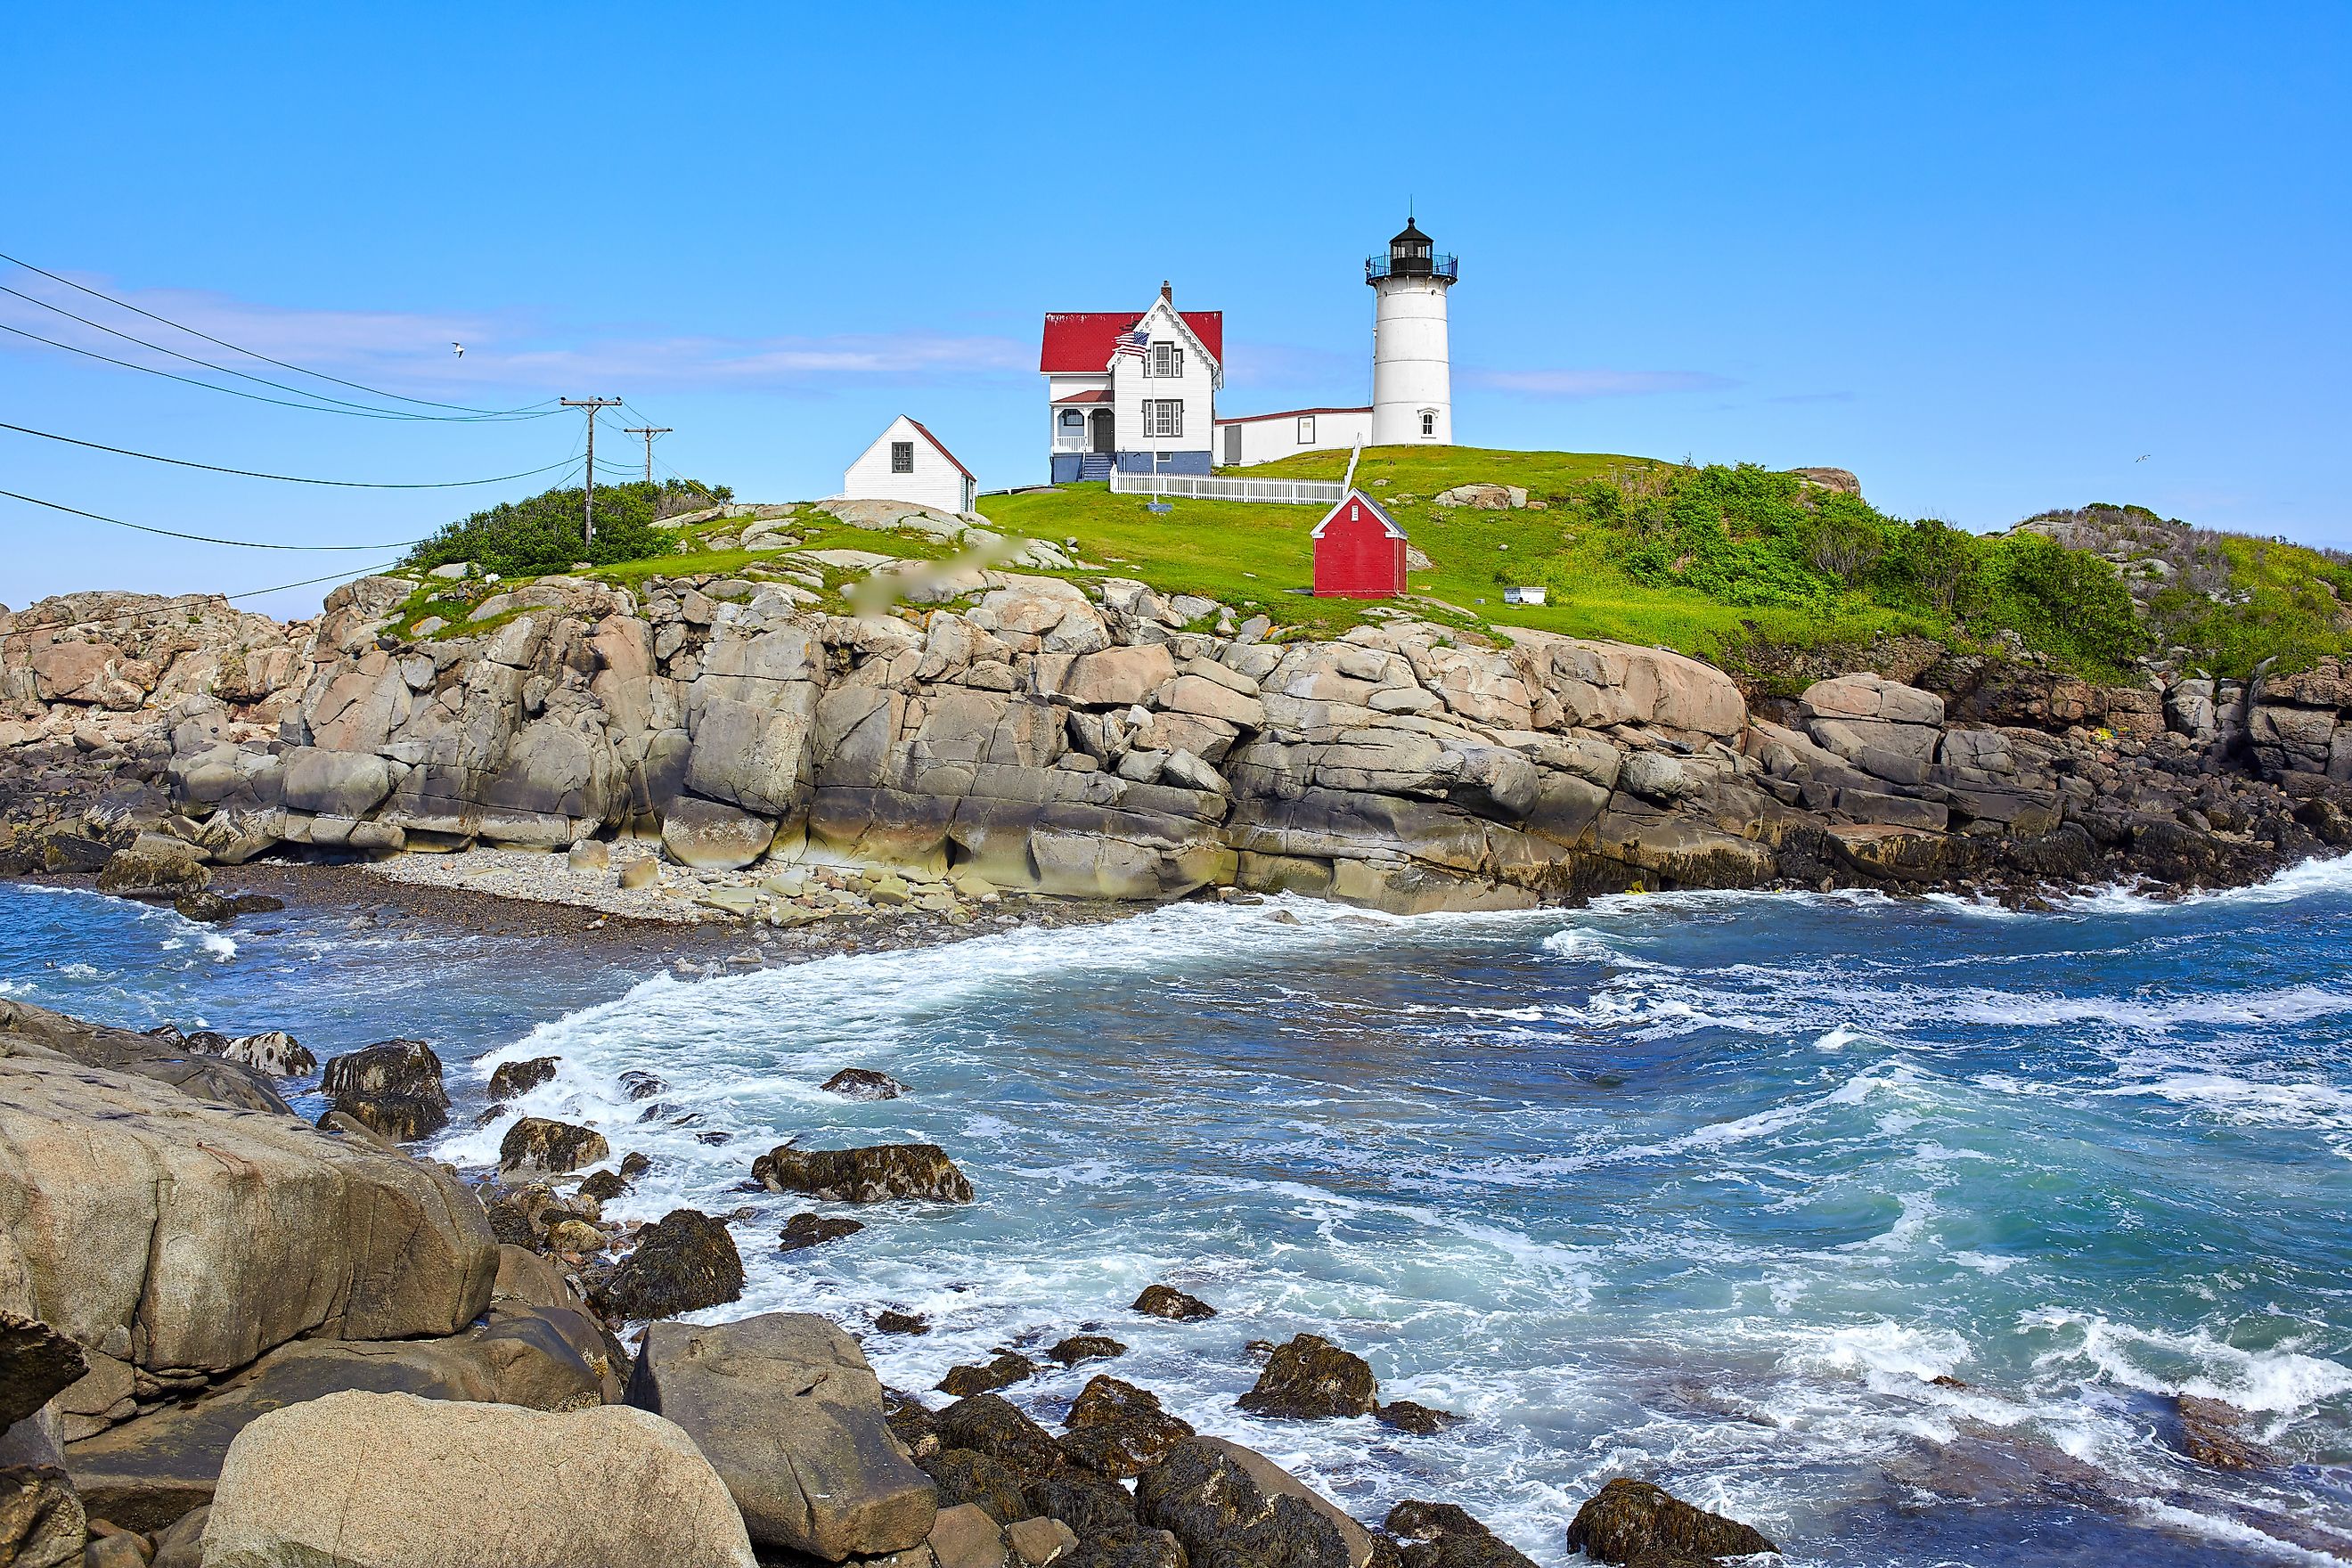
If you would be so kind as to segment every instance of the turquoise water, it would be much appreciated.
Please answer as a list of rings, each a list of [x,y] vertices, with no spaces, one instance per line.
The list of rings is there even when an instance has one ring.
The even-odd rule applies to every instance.
[[[397,1033],[434,1039],[467,1106],[441,1154],[486,1163],[506,1124],[469,1125],[497,1061],[557,1053],[564,1068],[522,1108],[593,1123],[658,1164],[615,1215],[750,1208],[735,1229],[753,1280],[740,1311],[811,1308],[862,1331],[886,1305],[929,1313],[931,1336],[866,1339],[887,1381],[927,1388],[951,1364],[1103,1324],[1133,1348],[1118,1368],[1201,1426],[1263,1448],[1370,1521],[1404,1495],[1457,1500],[1548,1566],[1567,1563],[1561,1526],[1603,1479],[1631,1472],[1755,1522],[1807,1564],[2352,1562],[2352,862],[2305,867],[2264,888],[2168,905],[2108,893],[2042,915],[1873,896],[1699,895],[1609,900],[1582,911],[1387,920],[1303,902],[1170,908],[1097,929],[1015,930],[925,952],[850,956],[726,977],[643,976],[552,945],[295,910],[221,938],[164,913],[82,894],[0,888],[0,984],[25,1000],[121,1022],[292,1028],[323,1056]],[[919,1137],[947,1145],[981,1192],[971,1209],[862,1212],[863,1234],[806,1253],[774,1254],[774,1228],[803,1204],[740,1190],[751,1157],[789,1134],[812,1146]],[[1469,1416],[1439,1437],[1407,1437],[1367,1423],[1265,1423],[1231,1407],[1255,1373],[1245,1342],[1318,1331],[1368,1356],[1389,1395]],[[2225,1474],[2179,1457],[2169,1394],[2234,1403],[2275,1467]],[[1138,1320],[1123,1305],[1152,1279],[1170,1279],[1223,1309],[1200,1325]],[[813,1086],[850,1065],[888,1069],[915,1091],[886,1104],[845,1103]],[[1049,1422],[1097,1365],[1010,1391]],[[663,1095],[632,1103],[615,1080],[628,1068],[661,1075]]]

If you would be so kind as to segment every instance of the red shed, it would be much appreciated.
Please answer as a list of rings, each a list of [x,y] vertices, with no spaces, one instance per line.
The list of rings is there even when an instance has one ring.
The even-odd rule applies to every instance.
[[[1314,595],[1372,599],[1393,596],[1405,592],[1407,540],[1404,532],[1371,499],[1353,489],[1314,527]]]

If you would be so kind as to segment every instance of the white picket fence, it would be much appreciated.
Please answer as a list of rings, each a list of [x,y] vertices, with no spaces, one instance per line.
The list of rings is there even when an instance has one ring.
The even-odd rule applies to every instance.
[[[1348,487],[1344,482],[1162,474],[1133,474],[1114,470],[1109,481],[1112,493],[1330,507],[1345,498]]]

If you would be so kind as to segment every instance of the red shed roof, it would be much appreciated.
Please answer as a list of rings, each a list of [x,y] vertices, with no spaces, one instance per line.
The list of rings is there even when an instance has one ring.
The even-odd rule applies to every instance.
[[[1055,405],[1083,405],[1109,403],[1114,401],[1114,394],[1107,389],[1096,389],[1078,393],[1053,400]]]
[[[1097,374],[1103,372],[1112,358],[1118,335],[1132,328],[1146,312],[1052,312],[1045,315],[1042,342],[1040,370],[1048,374]],[[1181,318],[1213,357],[1222,363],[1223,311],[1181,311]]]
[[[1339,520],[1341,512],[1349,510],[1352,503],[1360,505],[1362,513],[1368,513],[1370,520],[1379,522],[1388,537],[1398,540],[1407,539],[1407,535],[1378,503],[1360,489],[1353,489],[1342,497],[1310,531],[1310,538],[1320,540],[1334,521]],[[1360,521],[1359,514],[1351,511],[1349,521]]]

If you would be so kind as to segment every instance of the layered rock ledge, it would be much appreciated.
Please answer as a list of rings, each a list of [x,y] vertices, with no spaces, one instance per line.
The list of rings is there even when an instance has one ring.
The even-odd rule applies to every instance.
[[[735,879],[704,903],[785,923],[822,916],[829,900],[955,909],[997,891],[1149,901],[1213,889],[1297,891],[1395,910],[1511,907],[1637,888],[2031,886],[2138,876],[2179,885],[2254,880],[2305,855],[2351,844],[2352,684],[2333,663],[2279,680],[2099,688],[2034,668],[1962,661],[1902,684],[1863,671],[1753,702],[1723,670],[1668,651],[1519,630],[1508,645],[1398,614],[1330,641],[1301,640],[1117,577],[1093,584],[986,570],[939,586],[956,599],[852,617],[818,614],[791,584],[682,577],[628,588],[557,576],[501,595],[487,625],[420,639],[392,635],[408,581],[366,577],[335,591],[319,620],[282,625],[210,603],[97,594],[45,601],[0,623],[0,789],[9,870],[97,870],[144,829],[150,897],[273,850],[347,858],[484,846],[574,850],[571,875],[641,888],[656,855],[684,879]],[[185,875],[162,853],[175,840],[192,854]]]

